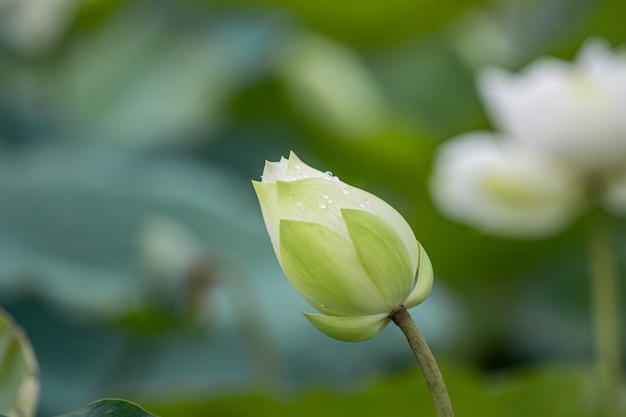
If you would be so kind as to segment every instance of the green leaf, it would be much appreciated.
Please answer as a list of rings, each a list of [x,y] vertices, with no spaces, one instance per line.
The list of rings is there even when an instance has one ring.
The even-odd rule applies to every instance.
[[[286,402],[284,395],[269,394],[265,389],[252,392],[235,392],[216,397],[200,399],[191,395],[185,399],[178,396],[168,402],[159,397],[150,407],[162,415],[192,417],[221,416],[237,417],[292,416],[304,417],[335,416],[435,416],[427,385],[419,368],[415,365],[408,371],[383,375],[369,375],[354,385],[338,385],[329,381],[325,385],[311,386]],[[440,364],[457,416],[504,417],[552,417],[556,416],[579,417],[590,417],[594,415],[590,406],[589,390],[591,386],[590,369],[575,365],[561,366],[542,364],[532,368],[501,371],[495,374],[457,365],[448,367],[445,362]],[[409,359],[411,354],[407,348],[405,359]]]
[[[340,40],[364,47],[371,46],[382,46],[399,43],[430,31],[435,31],[468,10],[473,6],[483,4],[486,0],[469,0],[461,1],[446,0],[442,1],[430,0],[391,0],[383,2],[372,0],[367,0],[357,3],[326,0],[317,1],[295,0],[237,0],[241,4],[262,4],[275,6],[297,16],[297,20],[316,31]],[[220,0],[226,4],[232,4],[233,0]]]
[[[23,331],[13,321],[7,312],[0,308],[0,413],[4,413],[9,417],[29,417],[34,415],[38,401],[39,395],[38,366],[31,345]]]
[[[129,401],[117,399],[103,399],[94,402],[78,410],[58,417],[155,417],[154,415],[146,411],[139,406]]]

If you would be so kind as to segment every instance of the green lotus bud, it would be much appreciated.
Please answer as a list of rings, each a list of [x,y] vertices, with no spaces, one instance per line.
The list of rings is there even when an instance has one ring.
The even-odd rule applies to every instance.
[[[397,211],[378,197],[344,183],[329,172],[324,173],[308,166],[291,153],[289,159],[281,158],[281,162],[266,162],[261,182],[253,181],[267,229],[276,255],[288,279],[305,300],[323,314],[303,313],[314,326],[331,337],[346,341],[360,341],[374,337],[390,322],[389,315],[397,306],[411,308],[422,302],[431,291],[433,275],[431,263],[426,253],[415,237],[409,225]]]

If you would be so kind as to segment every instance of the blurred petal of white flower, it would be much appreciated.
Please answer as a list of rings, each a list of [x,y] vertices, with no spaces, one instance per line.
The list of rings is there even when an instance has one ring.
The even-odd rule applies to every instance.
[[[489,132],[472,132],[454,138],[440,147],[436,154],[433,173],[430,185],[433,202],[444,215],[489,233],[512,237],[531,238],[547,237],[563,230],[580,211],[582,199],[582,185],[570,170],[506,138],[499,138]]]
[[[479,76],[479,88],[490,116],[495,125],[507,134],[518,139],[542,152],[559,159],[590,175],[601,175],[606,170],[623,165],[626,158],[626,54],[613,52],[608,44],[600,39],[591,39],[582,46],[574,63],[548,58],[538,59],[518,74],[512,74],[500,69],[486,69]]]

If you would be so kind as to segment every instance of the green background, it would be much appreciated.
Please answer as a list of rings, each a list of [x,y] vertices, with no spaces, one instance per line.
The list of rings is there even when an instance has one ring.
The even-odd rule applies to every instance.
[[[600,36],[617,46],[626,40],[626,4],[621,1],[502,0],[496,1],[268,1],[66,0],[54,11],[24,12],[19,1],[0,3],[0,302],[28,332],[40,364],[42,389],[40,416],[60,415],[102,397],[124,397],[161,416],[326,415],[434,415],[423,381],[399,330],[391,327],[369,342],[350,344],[331,340],[310,326],[297,310],[312,311],[288,283],[275,259],[250,180],[260,178],[265,160],[275,161],[293,151],[308,164],[385,198],[406,217],[432,260],[436,276],[434,294],[411,312],[443,365],[458,416],[589,416],[592,349],[588,294],[586,215],[560,235],[543,240],[521,241],[489,236],[442,217],[433,206],[427,191],[433,153],[437,146],[458,133],[491,127],[474,86],[478,69],[495,64],[515,71],[542,54],[570,59],[588,36]],[[626,232],[623,220],[613,219],[621,270],[626,272]],[[303,76],[307,63],[315,61],[325,88],[313,88]]]

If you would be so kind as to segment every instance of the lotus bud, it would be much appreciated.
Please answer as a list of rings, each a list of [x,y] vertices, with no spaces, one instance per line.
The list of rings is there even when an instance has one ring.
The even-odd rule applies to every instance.
[[[303,298],[321,313],[302,313],[314,326],[329,336],[344,341],[362,341],[376,336],[390,321],[389,314],[399,306],[410,308],[420,304],[428,295],[432,289],[433,272],[429,258],[408,224],[396,210],[380,198],[343,182],[329,172],[321,172],[304,163],[292,152],[288,159],[281,158],[280,162],[266,162],[261,182],[253,181],[267,229],[277,258],[287,278]]]

